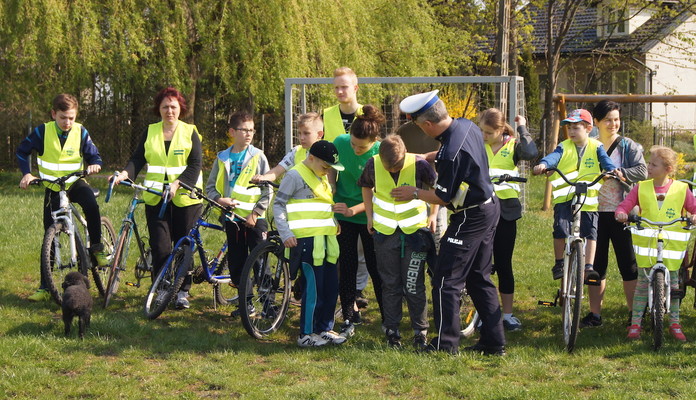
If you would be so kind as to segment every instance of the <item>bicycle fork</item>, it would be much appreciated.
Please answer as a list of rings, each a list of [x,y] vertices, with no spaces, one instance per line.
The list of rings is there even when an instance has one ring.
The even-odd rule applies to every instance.
[[[653,301],[653,291],[652,284],[655,271],[662,270],[664,274],[665,302],[666,311],[670,310],[671,300],[671,290],[670,271],[664,266],[662,254],[664,242],[661,233],[659,233],[657,243],[657,260],[655,265],[651,269],[648,275],[648,309],[652,310],[654,306]]]

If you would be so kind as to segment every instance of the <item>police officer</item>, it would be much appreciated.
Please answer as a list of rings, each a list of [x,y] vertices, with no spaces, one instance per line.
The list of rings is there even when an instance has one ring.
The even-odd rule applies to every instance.
[[[453,211],[448,227],[440,243],[440,250],[432,282],[435,328],[437,335],[428,349],[448,352],[454,354],[458,353],[460,334],[460,292],[466,287],[482,320],[480,341],[464,350],[491,355],[505,355],[505,340],[497,291],[491,280],[493,238],[500,211],[489,176],[487,157],[479,126],[464,118],[453,119],[448,114],[445,104],[439,99],[436,90],[407,97],[400,104],[401,110],[427,135],[439,141],[442,145],[436,156],[437,183],[434,190],[424,191],[412,186],[403,186],[393,189],[392,194],[397,200],[420,199],[430,203],[446,206]]]

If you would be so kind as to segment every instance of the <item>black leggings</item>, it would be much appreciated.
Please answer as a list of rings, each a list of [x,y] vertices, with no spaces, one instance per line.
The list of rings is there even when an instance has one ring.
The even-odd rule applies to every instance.
[[[341,231],[337,238],[340,250],[339,261],[339,290],[342,312],[344,320],[354,320],[353,314],[356,295],[356,277],[358,265],[358,260],[357,241],[359,237],[362,242],[365,256],[367,269],[372,281],[382,320],[384,321],[382,305],[382,283],[376,265],[376,258],[373,239],[367,230],[367,224],[358,224],[341,220],[339,222]]]
[[[632,242],[630,231],[624,229],[624,224],[620,223],[615,220],[613,212],[599,212],[598,225],[597,229],[598,233],[595,256],[593,266],[595,271],[599,273],[601,280],[605,279],[608,264],[609,242],[613,244],[614,252],[616,256],[617,262],[623,281],[631,281],[637,279],[638,273]]]
[[[494,268],[498,276],[499,292],[505,294],[513,294],[515,285],[512,264],[512,260],[515,244],[517,228],[516,220],[508,221],[500,218],[498,222],[497,228],[495,233],[493,250],[494,258]]]

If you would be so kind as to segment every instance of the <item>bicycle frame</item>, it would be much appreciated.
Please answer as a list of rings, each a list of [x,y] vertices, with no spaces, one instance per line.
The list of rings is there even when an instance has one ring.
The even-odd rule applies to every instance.
[[[664,244],[663,231],[663,227],[659,227],[657,239],[657,244],[656,249],[657,251],[656,264],[652,266],[648,275],[648,309],[653,310],[653,287],[652,287],[654,272],[657,270],[663,270],[665,278],[664,280],[665,292],[665,305],[667,310],[669,310],[671,302],[671,296],[670,273],[663,262],[663,250]]]
[[[86,241],[82,241],[82,243],[89,243],[89,232],[86,228],[87,222],[74,205],[70,202],[63,182],[61,185],[61,189],[59,192],[59,208],[51,213],[53,224],[61,223],[65,227],[65,231],[68,235],[70,239],[71,262],[76,263],[77,259],[76,237],[81,239],[80,232],[76,227],[78,223],[84,228]],[[59,255],[60,250],[58,245],[55,250]]]
[[[580,210],[583,204],[580,200],[582,195],[586,193],[587,187],[576,187],[576,191],[571,203],[571,206],[573,218],[571,229],[571,233],[565,240],[564,261],[561,296],[566,295],[569,297],[575,297],[575,293],[566,293],[568,286],[568,280],[572,278],[569,271],[571,250],[574,244],[580,242],[581,246],[580,245],[581,252],[580,257],[583,261],[585,258],[585,239],[580,236],[581,215]]]

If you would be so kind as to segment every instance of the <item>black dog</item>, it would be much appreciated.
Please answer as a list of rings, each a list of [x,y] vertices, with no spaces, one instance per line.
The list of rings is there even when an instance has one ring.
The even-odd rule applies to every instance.
[[[64,291],[62,301],[62,305],[63,319],[65,327],[65,335],[69,336],[71,328],[73,317],[77,316],[79,319],[79,336],[81,340],[90,322],[93,300],[89,292],[88,287],[89,283],[87,277],[78,272],[74,271],[67,274],[62,285]]]

